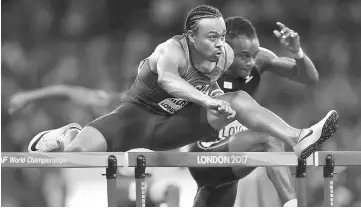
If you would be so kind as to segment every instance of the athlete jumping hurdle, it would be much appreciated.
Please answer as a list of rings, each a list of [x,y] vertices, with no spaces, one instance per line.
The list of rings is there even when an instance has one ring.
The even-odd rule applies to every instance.
[[[230,67],[234,60],[234,53],[229,44],[225,43],[226,25],[221,13],[214,7],[203,5],[195,8],[190,12],[186,20],[184,34],[176,36],[157,46],[153,53],[141,62],[138,68],[138,76],[117,109],[91,122],[83,129],[77,124],[70,124],[57,129],[41,132],[33,138],[29,145],[29,151],[39,151],[43,152],[60,151],[70,152],[83,151],[87,152],[100,151],[123,151],[138,148],[145,148],[153,150],[171,150],[207,138],[236,120],[254,131],[266,133],[292,146],[298,157],[307,158],[318,147],[336,132],[338,125],[338,115],[336,111],[331,111],[315,125],[304,129],[298,129],[290,126],[275,114],[259,105],[244,91],[231,92],[213,98],[206,93],[212,87],[218,88],[217,81],[222,74]],[[74,138],[73,131],[81,131]]]

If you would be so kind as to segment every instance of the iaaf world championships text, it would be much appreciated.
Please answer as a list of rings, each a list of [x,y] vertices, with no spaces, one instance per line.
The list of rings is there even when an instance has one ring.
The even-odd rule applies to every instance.
[[[1,162],[5,164],[8,160],[9,163],[17,164],[26,163],[32,163],[51,164],[61,164],[66,163],[66,160],[62,158],[56,157],[52,157],[38,158],[29,156],[27,157],[23,156],[21,157],[11,156],[9,157],[7,156],[1,157]]]

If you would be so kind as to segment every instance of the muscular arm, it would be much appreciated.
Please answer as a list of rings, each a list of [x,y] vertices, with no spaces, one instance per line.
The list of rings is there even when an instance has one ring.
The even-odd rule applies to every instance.
[[[56,85],[50,86],[42,88],[29,91],[20,92],[10,97],[9,102],[9,112],[13,113],[23,108],[27,105],[37,100],[43,99],[51,97],[66,97],[70,98],[74,102],[82,105],[101,106],[107,106],[112,98],[115,97],[105,92],[97,90],[94,90],[79,86]]]
[[[261,69],[265,71],[269,71],[274,73],[280,76],[308,85],[313,85],[317,83],[319,79],[318,73],[314,65],[308,56],[305,53],[303,58],[299,59],[294,59],[283,57],[279,57],[269,50],[264,48],[260,48],[260,52],[259,57],[261,64]]]
[[[55,96],[56,97],[61,96],[65,96],[63,97],[69,96],[68,92],[70,90],[68,86],[60,85],[54,85],[56,86],[51,86],[33,90],[16,93],[9,98],[9,113],[13,113],[23,108],[28,105],[28,104],[37,100]]]
[[[61,85],[55,85],[53,86],[52,86],[41,88],[26,92],[28,96],[29,100],[34,100],[41,99],[53,96],[69,96],[69,92],[70,92],[72,88],[71,86]]]
[[[179,68],[181,68],[182,60],[184,56],[181,51],[179,47],[173,43],[166,42],[162,50],[159,58],[157,64],[158,82],[160,86],[170,94],[175,97],[185,99],[191,102],[193,102],[206,107],[206,102],[212,99],[207,95],[201,92],[187,82],[180,76],[179,72]]]

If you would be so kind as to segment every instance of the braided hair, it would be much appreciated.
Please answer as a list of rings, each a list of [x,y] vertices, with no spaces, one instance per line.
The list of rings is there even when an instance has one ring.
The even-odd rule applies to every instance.
[[[248,38],[253,38],[257,37],[256,29],[255,29],[253,25],[248,19],[238,16],[233,16],[235,17],[230,17],[225,20],[227,32],[227,36],[232,39],[238,36],[239,35],[244,35]]]
[[[186,32],[189,30],[196,31],[197,29],[198,24],[201,19],[208,18],[217,18],[222,17],[222,15],[218,9],[214,7],[207,5],[200,5],[202,6],[197,6],[197,7],[190,11],[186,19],[184,27],[184,32]]]

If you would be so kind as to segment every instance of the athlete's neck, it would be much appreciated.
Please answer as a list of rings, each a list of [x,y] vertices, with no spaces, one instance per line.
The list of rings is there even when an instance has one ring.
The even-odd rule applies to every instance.
[[[227,71],[231,73],[228,73],[235,78],[245,78],[251,74],[251,72],[247,74],[240,71],[240,69],[236,67],[230,66],[232,67],[229,67]]]
[[[194,46],[193,44],[188,42],[190,59],[192,66],[199,71],[206,74],[212,72],[214,68],[215,68],[217,63],[216,62],[212,62],[208,60],[203,56],[199,52]]]

